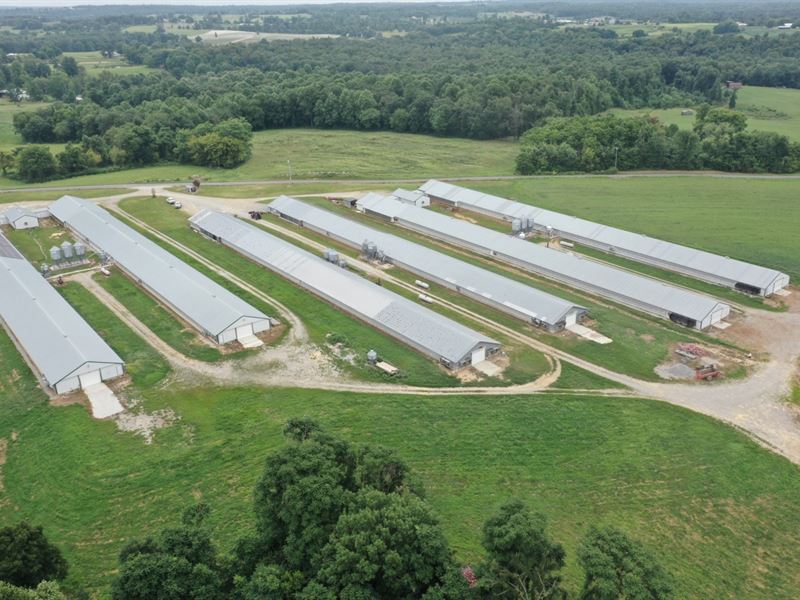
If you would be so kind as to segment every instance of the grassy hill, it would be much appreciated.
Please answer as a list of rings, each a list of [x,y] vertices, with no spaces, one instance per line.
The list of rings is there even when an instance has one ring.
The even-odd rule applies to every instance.
[[[93,420],[81,406],[52,407],[35,387],[30,374],[4,333],[0,333],[0,390],[0,437],[9,441],[2,477],[0,525],[24,519],[43,524],[48,535],[63,549],[71,565],[69,587],[84,586],[106,598],[120,547],[132,537],[141,537],[175,521],[182,507],[201,498],[213,506],[211,525],[223,551],[251,524],[251,494],[267,453],[281,445],[281,425],[291,416],[308,415],[351,441],[380,443],[397,450],[419,475],[460,562],[468,564],[480,559],[480,525],[504,500],[517,496],[548,516],[552,533],[568,551],[567,585],[577,590],[580,575],[576,562],[577,542],[591,524],[615,524],[646,543],[677,577],[679,598],[793,598],[800,581],[800,560],[796,552],[796,516],[800,508],[800,478],[796,467],[764,450],[733,429],[684,410],[649,401],[563,396],[426,398],[346,394],[282,389],[185,387],[178,385],[139,392],[145,412],[164,411],[175,422],[157,432],[148,446],[138,434],[117,432],[114,422]]]

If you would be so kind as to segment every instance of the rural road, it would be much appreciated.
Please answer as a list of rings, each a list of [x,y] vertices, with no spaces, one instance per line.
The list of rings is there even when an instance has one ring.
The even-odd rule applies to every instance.
[[[629,388],[629,392],[612,391],[610,395],[627,395],[660,400],[710,416],[739,428],[770,449],[800,465],[800,412],[784,401],[790,390],[790,382],[796,374],[800,351],[800,301],[794,301],[788,312],[773,312],[745,309],[745,327],[751,328],[763,347],[758,350],[769,354],[769,360],[744,380],[718,383],[710,385],[648,382],[606,369],[527,337],[530,345],[556,360],[573,364]],[[209,375],[224,380],[296,387],[318,387],[340,391],[437,395],[472,394],[498,395],[542,392],[556,381],[551,372],[528,384],[503,388],[419,388],[412,386],[375,385],[341,380],[342,376],[329,369],[330,365],[315,365],[314,370],[321,377],[286,376],[283,368],[273,373],[245,374],[252,369],[230,369],[230,365],[211,365],[188,359],[165,345],[141,324],[129,321],[130,325],[144,336],[177,367]],[[106,189],[133,188],[128,193],[95,199],[114,208],[121,198],[138,195],[149,195],[154,188],[158,195],[169,194],[180,200],[190,214],[205,207],[246,216],[247,211],[257,207],[256,199],[235,199],[165,191],[174,184],[120,185],[73,187],[68,189]],[[302,340],[296,339],[268,351],[278,353],[270,358],[282,362],[292,347],[302,347]],[[410,180],[350,180],[355,184],[396,184]],[[280,316],[303,330],[302,324],[287,307],[282,307],[286,312]],[[614,175],[610,177],[639,177],[664,176],[663,172]],[[734,174],[692,173],[693,176],[734,178],[743,176]],[[224,271],[200,255],[196,255],[222,275],[237,279],[235,275]],[[158,237],[194,255],[192,251],[148,227]],[[264,181],[220,183],[215,185],[236,185],[282,182],[278,180]],[[450,178],[463,181],[516,178],[494,177]],[[764,178],[800,178],[796,176],[764,176]],[[590,393],[587,389],[576,393]],[[215,184],[204,184],[205,189]],[[288,229],[282,233],[294,233]]]
[[[369,185],[413,183],[433,178],[451,182],[524,180],[551,179],[557,176],[543,175],[488,175],[484,176],[441,177],[353,179],[275,179],[228,181],[204,181],[203,187],[217,187],[251,185],[273,185],[329,183],[333,185],[342,184]],[[800,179],[800,175],[780,175],[729,173],[710,171],[651,171],[635,171],[605,175],[589,174],[558,175],[558,179],[603,178],[615,179],[665,177],[695,177],[702,178],[788,180]],[[185,185],[187,180],[173,181],[83,185],[48,186],[5,188],[0,189],[0,194],[12,192],[35,192],[136,188],[148,193],[152,187],[163,188]]]

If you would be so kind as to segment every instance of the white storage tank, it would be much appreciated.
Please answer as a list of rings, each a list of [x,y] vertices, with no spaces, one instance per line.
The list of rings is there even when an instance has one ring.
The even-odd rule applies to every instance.
[[[51,260],[55,262],[56,261],[60,261],[62,258],[62,253],[61,248],[57,246],[52,246],[49,251]]]
[[[73,248],[75,256],[79,257],[83,257],[85,255],[86,251],[86,245],[81,242],[76,242],[73,246]]]

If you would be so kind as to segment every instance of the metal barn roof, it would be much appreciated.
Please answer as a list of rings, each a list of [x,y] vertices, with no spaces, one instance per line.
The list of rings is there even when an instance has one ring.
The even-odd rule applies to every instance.
[[[584,308],[524,284],[397,236],[379,231],[335,214],[286,196],[281,196],[269,204],[270,209],[288,217],[329,233],[358,247],[366,241],[374,242],[387,257],[428,275],[461,287],[481,296],[551,325],[555,325],[564,320],[567,314],[573,311],[585,312]]]
[[[71,196],[64,196],[50,206],[50,210],[54,217],[68,226],[93,246],[109,255],[129,273],[143,283],[198,326],[215,336],[244,319],[250,322],[268,319],[263,313],[182,261],[110,214],[92,202]]]
[[[247,224],[232,216],[209,210],[205,210],[190,218],[191,223],[200,230],[215,237],[274,271],[300,283],[322,296],[392,333],[428,350],[429,353],[455,363],[459,362],[480,344],[500,344],[498,342],[415,303],[399,295],[276,237],[257,227]]]
[[[767,289],[777,281],[783,282],[776,289],[788,285],[789,277],[778,271],[681,245],[567,215],[431,179],[419,188],[427,194],[487,213],[492,213],[507,220],[524,217],[533,219],[538,230],[550,227],[566,238],[579,237],[607,246],[687,268],[698,273],[704,273],[714,280],[721,278],[750,285],[762,289]]]
[[[604,295],[611,298],[624,297],[637,303],[656,307],[668,313],[676,313],[703,323],[713,314],[721,311],[727,314],[731,308],[711,298],[573,254],[552,249],[433,211],[406,204],[390,198],[375,196],[358,201],[360,207],[392,219],[397,219],[435,233],[471,244],[531,265],[538,271],[576,280],[585,283]]]
[[[7,217],[9,223],[12,223],[20,218],[27,217],[32,217],[39,218],[34,212],[23,208],[17,207],[12,207],[5,212],[5,216]]]
[[[36,269],[0,233],[0,316],[40,372],[52,387],[87,363],[122,365],[123,361]]]
[[[416,190],[409,190],[402,188],[397,188],[393,193],[392,191],[392,196],[402,201],[408,202],[413,204],[417,204],[421,200],[427,198],[427,195],[423,192]]]

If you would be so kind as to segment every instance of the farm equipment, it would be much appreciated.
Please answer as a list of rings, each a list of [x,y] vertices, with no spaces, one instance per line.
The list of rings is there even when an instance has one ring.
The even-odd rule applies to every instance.
[[[249,216],[254,220],[261,220],[262,218],[262,213],[259,211],[249,211]]]
[[[699,381],[705,380],[706,381],[711,381],[720,377],[722,374],[715,364],[712,363],[695,369],[695,379]]]

